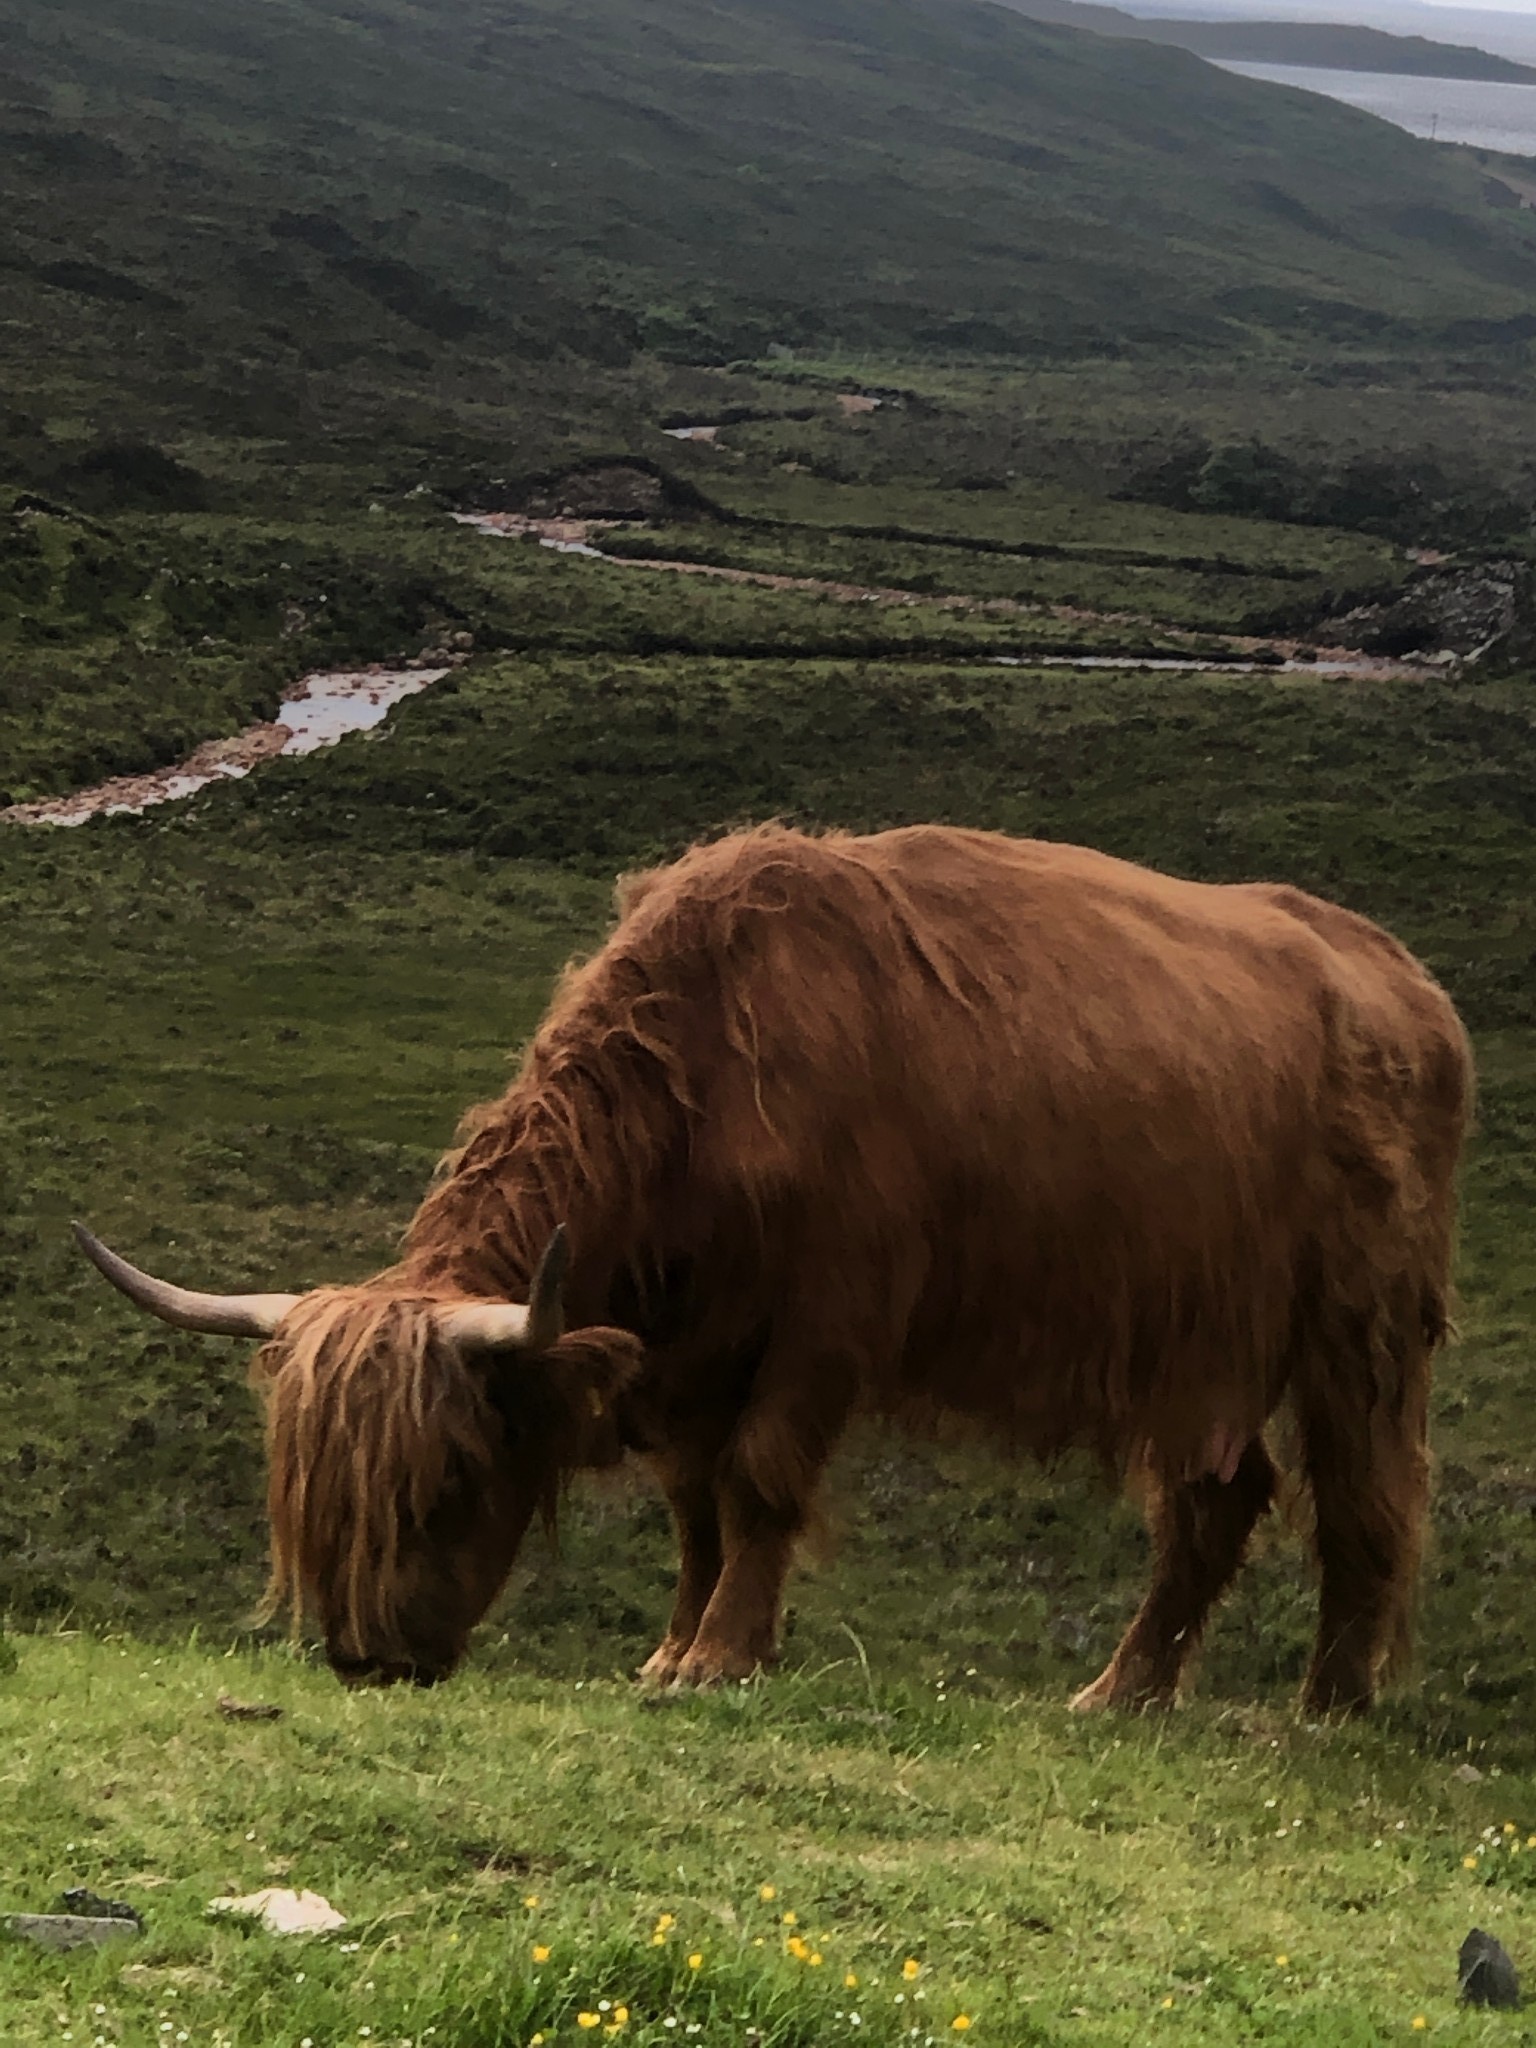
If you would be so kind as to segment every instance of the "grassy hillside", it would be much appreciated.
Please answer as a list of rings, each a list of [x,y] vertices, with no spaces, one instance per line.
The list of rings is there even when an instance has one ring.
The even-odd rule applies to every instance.
[[[1529,224],[1484,207],[1475,173],[1348,109],[1215,73],[1180,53],[1086,37],[965,0],[768,0],[521,0],[517,3],[275,0],[235,15],[177,0],[0,1],[3,216],[0,256],[10,310],[0,343],[12,474],[67,483],[76,499],[174,506],[198,481],[144,459],[135,442],[169,442],[187,467],[223,471],[226,489],[283,460],[363,466],[405,484],[421,451],[537,456],[579,433],[633,423],[638,392],[618,371],[638,350],[716,361],[781,345],[1040,353],[1222,347],[1279,334],[1316,341],[1385,334],[1421,346],[1455,319],[1523,333],[1536,271]]]
[[[435,504],[280,522],[200,513],[98,517],[27,503],[0,518],[0,807],[183,759],[197,743],[273,715],[284,684],[311,669],[407,656],[467,629],[482,650],[626,656],[860,657],[914,664],[979,653],[1218,653],[1241,633],[1300,631],[1366,595],[1392,592],[1408,571],[1400,551],[1372,538],[1266,522],[1107,505],[1057,490],[829,489],[813,480],[730,466],[714,512],[655,528],[631,525],[604,534],[613,562],[574,561],[462,529]],[[626,566],[628,559],[653,555],[845,586],[841,602],[819,587],[776,594]],[[892,602],[859,603],[858,584],[885,586]]]

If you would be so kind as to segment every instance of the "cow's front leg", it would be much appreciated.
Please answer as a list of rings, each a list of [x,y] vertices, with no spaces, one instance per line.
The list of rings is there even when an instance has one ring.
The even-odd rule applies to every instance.
[[[713,1479],[714,1453],[669,1461],[658,1468],[677,1526],[680,1554],[679,1573],[672,1613],[663,1640],[641,1668],[638,1676],[646,1683],[663,1686],[672,1684],[695,1638],[722,1571],[723,1555],[719,1510]]]
[[[846,1357],[810,1343],[795,1344],[787,1334],[771,1348],[759,1371],[753,1397],[718,1465],[715,1482],[722,1556],[719,1574],[690,1644],[675,1669],[675,1684],[707,1686],[745,1678],[777,1662],[781,1603],[785,1580],[827,1463],[839,1439],[854,1400],[856,1379]]]
[[[720,1573],[690,1641],[670,1676],[677,1685],[701,1687],[747,1678],[777,1662],[780,1612],[784,1584],[805,1516],[802,1508],[772,1506],[751,1488],[727,1484],[721,1488],[721,1528],[724,1556]]]

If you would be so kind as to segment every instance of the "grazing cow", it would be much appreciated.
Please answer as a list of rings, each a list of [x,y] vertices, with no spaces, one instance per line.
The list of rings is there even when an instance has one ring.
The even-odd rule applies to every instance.
[[[1472,1088],[1467,1042],[1449,1000],[1398,943],[1358,916],[1284,887],[1191,884],[1074,847],[927,826],[862,837],[767,828],[722,839],[622,886],[617,929],[591,961],[568,972],[508,1093],[473,1113],[389,1270],[360,1284],[275,1296],[197,1296],[139,1273],[82,1231],[83,1248],[126,1294],[180,1325],[268,1339],[253,1368],[268,1412],[273,1607],[313,1605],[342,1678],[437,1680],[455,1667],[537,1513],[551,1519],[567,1476],[639,1455],[666,1489],[682,1547],[675,1609],[645,1677],[691,1685],[741,1677],[773,1662],[783,1581],[827,1461],[854,1416],[876,1414],[920,1427],[948,1416],[1041,1457],[1079,1446],[1146,1488],[1156,1560],[1147,1600],[1080,1708],[1166,1702],[1277,1483],[1263,1430],[1286,1403],[1315,1505],[1322,1617],[1305,1693],[1311,1711],[1363,1708],[1407,1636],[1426,1500],[1429,1361],[1446,1333],[1456,1165]]]

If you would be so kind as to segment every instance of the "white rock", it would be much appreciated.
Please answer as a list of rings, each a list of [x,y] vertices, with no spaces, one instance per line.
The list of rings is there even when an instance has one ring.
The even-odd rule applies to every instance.
[[[319,1893],[269,1887],[251,1894],[234,1898],[222,1897],[209,1901],[209,1910],[259,1919],[267,1930],[276,1934],[320,1933],[333,1931],[347,1925],[346,1919]]]

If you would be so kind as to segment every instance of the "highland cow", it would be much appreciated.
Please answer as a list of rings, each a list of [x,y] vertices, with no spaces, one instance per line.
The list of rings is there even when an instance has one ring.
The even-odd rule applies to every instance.
[[[569,970],[507,1094],[473,1113],[386,1273],[302,1295],[200,1296],[143,1275],[81,1231],[83,1248],[122,1291],[169,1322],[267,1340],[253,1367],[267,1410],[273,1607],[312,1608],[343,1679],[435,1681],[455,1668],[537,1514],[551,1519],[570,1474],[641,1459],[670,1499],[682,1553],[674,1609],[645,1677],[688,1686],[741,1678],[775,1661],[783,1581],[831,1455],[858,1416],[924,1428],[950,1418],[1040,1458],[1079,1448],[1144,1489],[1155,1552],[1151,1588],[1104,1673],[1076,1700],[1081,1708],[1167,1703],[1278,1482],[1265,1427],[1287,1409],[1314,1506],[1322,1613],[1304,1696],[1311,1711],[1364,1708],[1408,1635],[1427,1492],[1426,1416],[1432,1355],[1446,1334],[1456,1167],[1472,1089],[1467,1041],[1447,997],[1403,948],[1363,918],[1283,886],[1192,884],[1079,848],[927,826],[862,837],[767,828],[721,839],[621,886],[617,927],[592,960]]]

